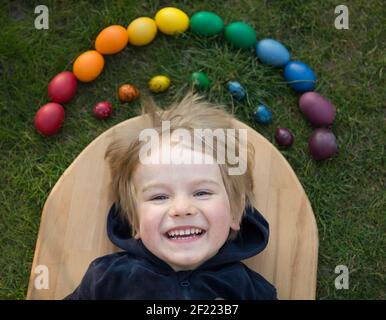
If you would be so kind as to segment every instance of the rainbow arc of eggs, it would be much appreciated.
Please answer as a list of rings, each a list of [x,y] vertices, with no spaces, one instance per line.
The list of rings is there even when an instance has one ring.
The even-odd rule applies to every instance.
[[[41,107],[36,113],[34,121],[37,131],[46,136],[54,135],[59,131],[64,121],[65,113],[62,104],[69,102],[77,92],[77,81],[88,82],[94,81],[103,71],[105,63],[104,56],[117,54],[126,48],[128,44],[135,46],[142,46],[147,45],[155,39],[158,31],[171,36],[185,32],[190,27],[191,31],[199,36],[211,37],[221,34],[234,47],[238,49],[249,49],[254,48],[257,57],[263,63],[282,70],[283,75],[288,85],[297,92],[301,93],[299,101],[300,110],[314,128],[309,141],[309,150],[314,159],[321,160],[329,158],[337,152],[337,144],[335,136],[329,128],[335,120],[336,110],[331,102],[320,94],[314,91],[317,79],[312,69],[302,61],[291,60],[291,55],[286,47],[278,41],[273,39],[265,39],[258,41],[256,33],[252,26],[244,22],[239,21],[230,23],[226,27],[221,17],[215,13],[208,11],[202,11],[195,13],[191,18],[179,8],[167,7],[158,11],[153,19],[149,17],[140,17],[132,21],[127,28],[119,25],[112,25],[105,28],[99,33],[95,41],[95,50],[89,50],[79,55],[74,61],[72,71],[64,71],[55,76],[48,84],[48,95],[50,102]],[[123,102],[129,102],[138,98],[140,94],[139,90],[132,84],[123,84],[118,91],[118,97]],[[148,84],[151,91],[156,93],[166,91],[170,85],[170,79],[164,75],[157,75],[150,80]],[[197,90],[205,90],[209,88],[210,81],[205,73],[200,70],[191,74],[190,81]],[[286,128],[277,128],[275,135],[276,142],[283,147],[289,147],[294,142],[294,135]],[[227,83],[227,88],[232,96],[237,101],[243,101],[248,93],[238,81],[232,80]],[[268,124],[272,122],[272,113],[267,106],[259,104],[254,113],[254,119],[261,124]],[[93,109],[95,116],[100,119],[104,119],[110,116],[112,111],[112,104],[107,101],[100,101]]]

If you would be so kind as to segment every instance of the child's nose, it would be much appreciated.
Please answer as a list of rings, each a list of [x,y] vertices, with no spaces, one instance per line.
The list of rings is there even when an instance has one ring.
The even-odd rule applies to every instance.
[[[171,207],[168,213],[172,216],[177,216],[194,215],[196,212],[196,210],[190,201],[185,197],[176,197],[173,202]]]

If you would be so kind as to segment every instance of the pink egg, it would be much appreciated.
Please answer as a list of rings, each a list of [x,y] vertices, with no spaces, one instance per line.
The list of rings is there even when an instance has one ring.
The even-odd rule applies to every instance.
[[[335,118],[336,114],[336,110],[330,101],[318,93],[316,92],[306,92],[300,97],[299,101],[299,105],[300,109],[308,121],[315,127],[321,127],[328,126],[332,124]]]
[[[34,120],[35,127],[42,135],[46,136],[50,136],[56,134],[60,129],[65,117],[65,113],[64,109],[60,104],[51,102],[46,104],[39,109],[36,114]]]
[[[77,81],[75,75],[71,72],[65,71],[58,74],[49,82],[48,87],[48,95],[52,102],[61,103],[65,103],[71,100],[75,94],[77,89]]]
[[[108,101],[101,101],[96,104],[93,109],[93,112],[96,118],[101,119],[105,119],[109,118],[112,112],[112,103]]]

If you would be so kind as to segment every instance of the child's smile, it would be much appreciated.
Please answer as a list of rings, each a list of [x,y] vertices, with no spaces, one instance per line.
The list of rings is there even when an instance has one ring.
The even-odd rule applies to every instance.
[[[194,226],[183,226],[179,227],[173,228],[166,232],[165,236],[170,240],[178,243],[191,242],[199,239],[203,236],[206,231],[204,229]]]

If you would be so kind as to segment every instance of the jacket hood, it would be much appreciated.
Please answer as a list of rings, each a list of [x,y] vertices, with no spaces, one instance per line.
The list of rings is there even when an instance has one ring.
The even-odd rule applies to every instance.
[[[216,255],[204,262],[198,269],[209,269],[221,265],[240,261],[254,256],[263,250],[267,246],[269,235],[269,228],[268,223],[255,207],[246,207],[239,231],[236,238],[232,240],[227,240]],[[174,271],[168,264],[157,257],[148,250],[144,245],[141,240],[134,239],[131,235],[131,228],[128,222],[123,220],[119,214],[116,204],[113,204],[108,214],[107,223],[107,233],[110,240],[114,245],[122,249],[135,257],[144,259],[152,263],[155,263],[158,267],[170,271]]]

